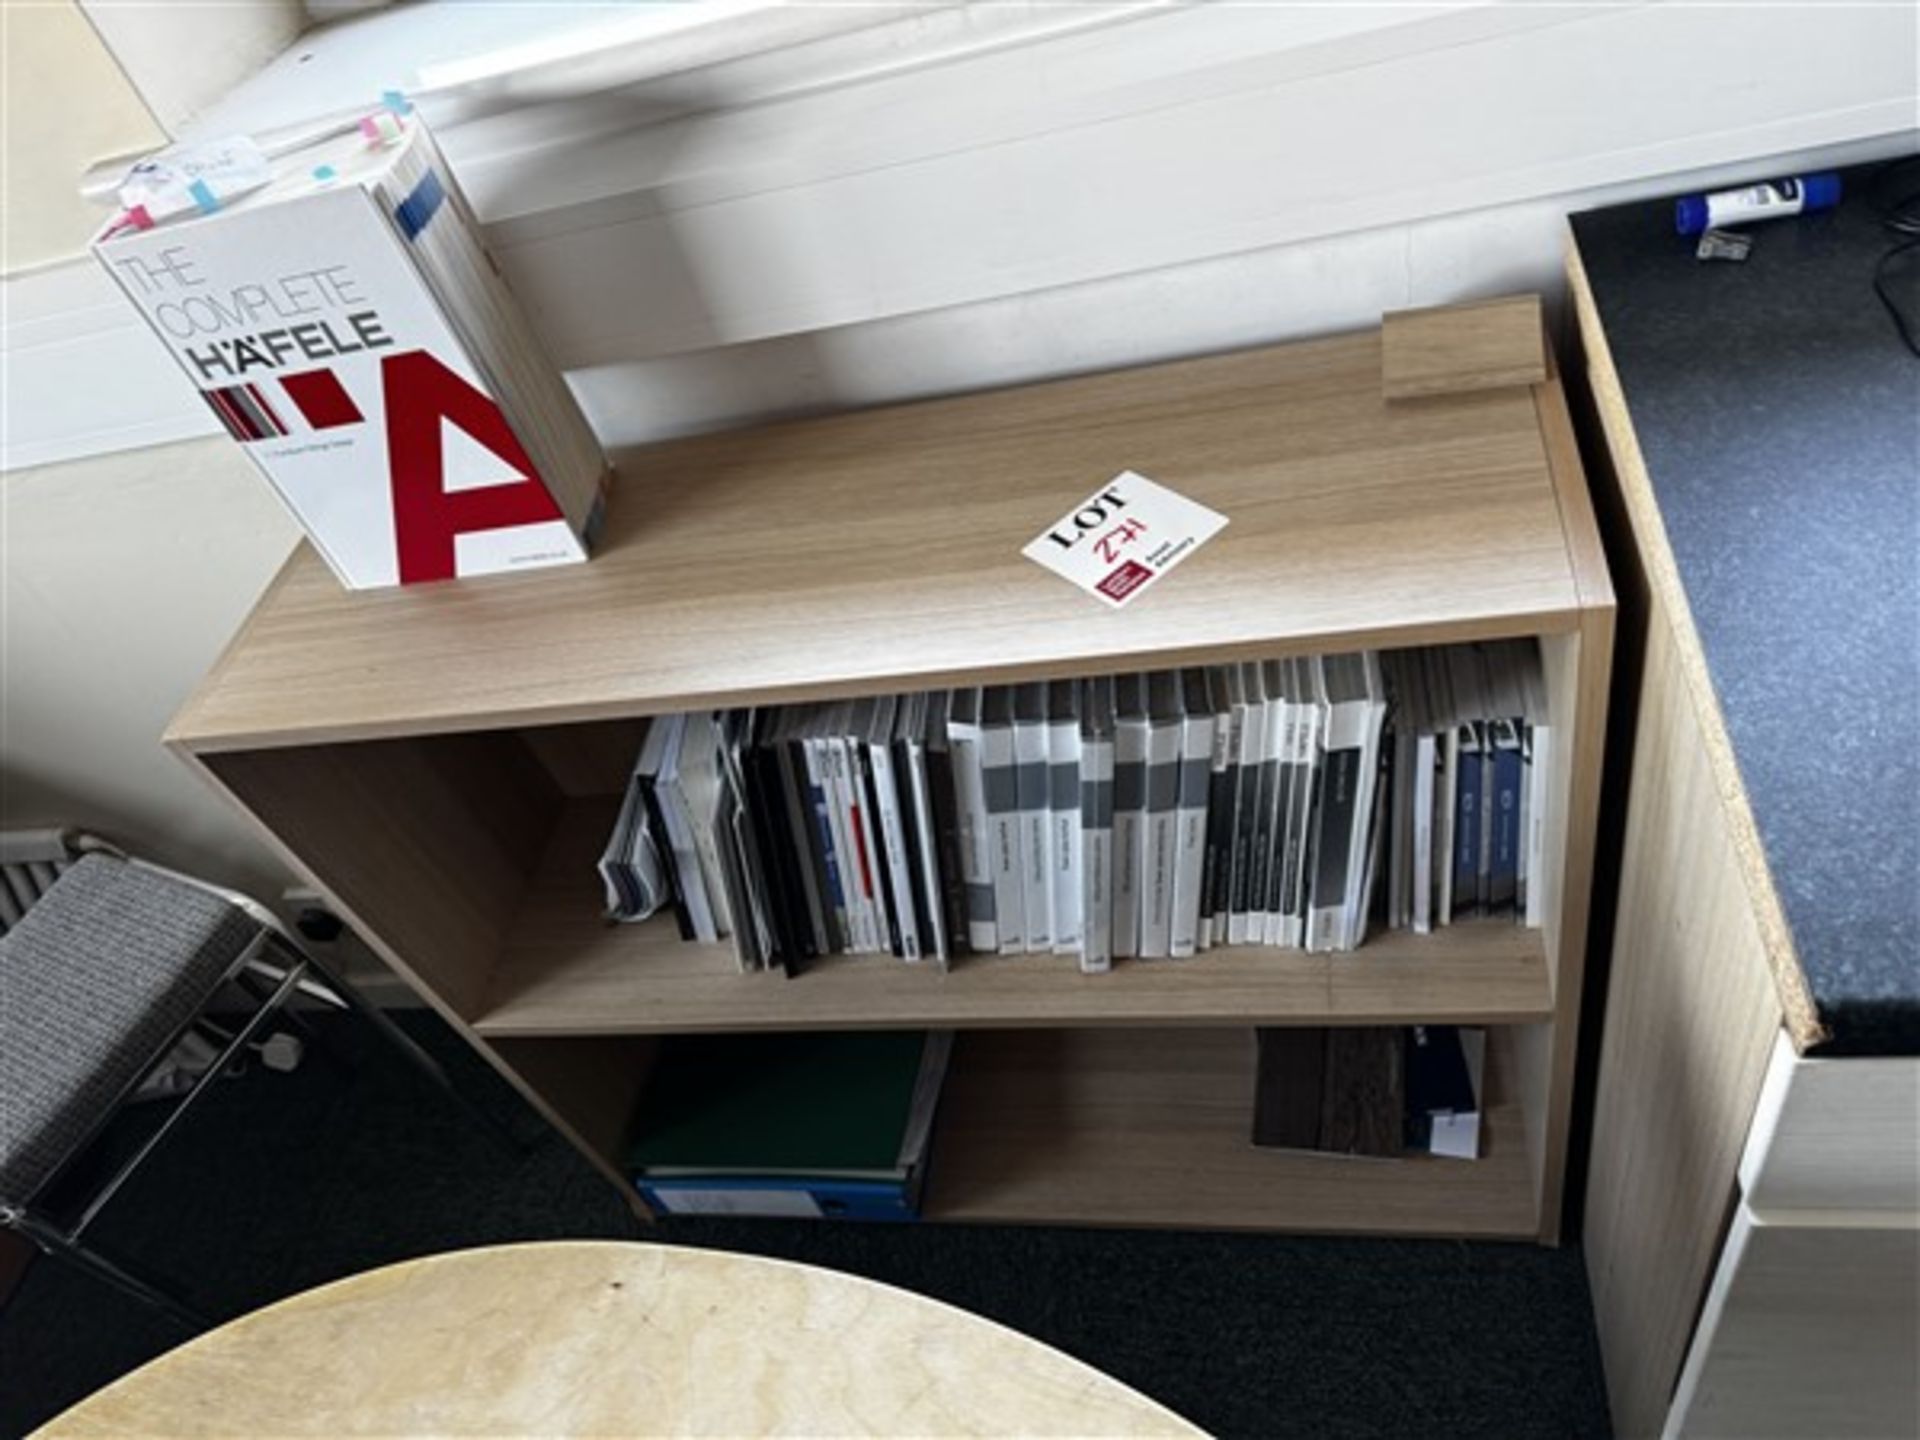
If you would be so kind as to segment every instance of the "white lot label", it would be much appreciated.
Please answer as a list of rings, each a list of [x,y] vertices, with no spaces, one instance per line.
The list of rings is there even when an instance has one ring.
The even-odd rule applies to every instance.
[[[1228,523],[1226,517],[1130,470],[1114,478],[1023,548],[1022,553],[1117,609],[1187,557]]]

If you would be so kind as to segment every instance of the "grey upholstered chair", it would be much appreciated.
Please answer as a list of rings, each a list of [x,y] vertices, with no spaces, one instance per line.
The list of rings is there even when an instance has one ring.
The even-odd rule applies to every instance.
[[[62,1258],[198,1329],[206,1322],[165,1288],[104,1255],[83,1238],[101,1210],[206,1089],[275,1020],[314,1039],[312,1029],[287,1003],[298,991],[335,1007],[359,1010],[448,1093],[461,1100],[435,1062],[378,1011],[307,955],[264,908],[244,897],[126,857],[99,843],[51,832],[16,833],[0,843],[0,884],[8,890],[0,939],[0,1223],[21,1232],[45,1252]],[[224,1038],[225,1047],[155,1130],[91,1197],[70,1202],[70,1218],[57,1218],[48,1207],[50,1191],[125,1101],[196,1023],[217,993],[243,998],[252,1013]],[[47,853],[39,861],[20,858],[36,844]]]

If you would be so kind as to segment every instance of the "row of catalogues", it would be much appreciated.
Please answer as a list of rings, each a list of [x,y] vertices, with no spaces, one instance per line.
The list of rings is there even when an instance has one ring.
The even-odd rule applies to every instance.
[[[1530,642],[1384,654],[1361,653],[663,717],[651,726],[600,867],[612,917],[631,921],[670,907],[689,941],[731,939],[743,968],[797,968],[824,954],[881,955],[946,964],[967,954],[1067,954],[1095,973],[1118,959],[1182,958],[1226,944],[1351,951],[1374,923],[1425,930],[1461,915],[1505,915],[1538,924],[1544,808],[1538,761],[1547,731],[1537,655]]]
[[[1393,707],[1387,763],[1388,925],[1423,933],[1458,917],[1511,916],[1536,929],[1544,923],[1550,886],[1544,862],[1552,780],[1552,732],[1538,647],[1530,640],[1394,652],[1384,658]]]

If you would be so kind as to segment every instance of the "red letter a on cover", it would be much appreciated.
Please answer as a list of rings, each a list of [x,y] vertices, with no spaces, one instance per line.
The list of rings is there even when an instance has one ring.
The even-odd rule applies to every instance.
[[[456,535],[563,519],[556,501],[542,483],[494,401],[423,350],[383,358],[382,367],[388,452],[400,583],[408,584],[454,577]],[[444,487],[441,424],[445,418],[521,473],[522,481],[449,493]]]

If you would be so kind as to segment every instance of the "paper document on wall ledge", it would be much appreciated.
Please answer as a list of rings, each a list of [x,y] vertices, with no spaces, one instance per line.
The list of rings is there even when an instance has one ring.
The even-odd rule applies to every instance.
[[[1092,494],[1022,549],[1022,553],[1117,609],[1191,554],[1228,523],[1226,517],[1133,471],[1126,471]]]

